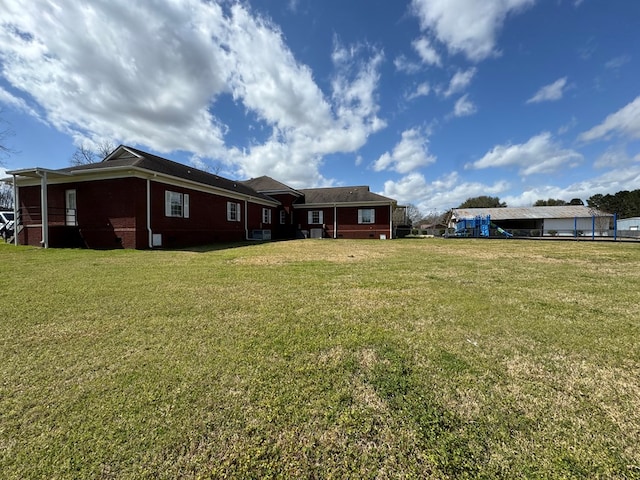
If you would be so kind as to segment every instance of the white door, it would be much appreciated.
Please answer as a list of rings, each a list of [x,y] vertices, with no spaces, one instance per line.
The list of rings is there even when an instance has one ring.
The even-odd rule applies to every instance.
[[[76,193],[76,189],[73,190],[66,190],[65,201],[66,212],[66,216],[65,220],[67,225],[72,226],[77,226],[77,210]]]

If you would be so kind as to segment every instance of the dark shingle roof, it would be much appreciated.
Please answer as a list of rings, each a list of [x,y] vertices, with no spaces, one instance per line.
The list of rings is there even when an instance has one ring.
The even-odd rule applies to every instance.
[[[302,189],[298,190],[305,195],[305,204],[321,204],[344,203],[362,203],[375,202],[390,203],[394,201],[387,197],[370,192],[368,186],[350,186],[346,187],[334,187],[324,188]]]
[[[257,191],[267,193],[289,193],[298,196],[302,196],[301,192],[294,189],[285,184],[278,181],[268,176],[262,176],[255,178],[241,182]]]
[[[110,155],[101,162],[62,169],[62,171],[75,172],[103,169],[117,167],[135,167],[179,178],[241,194],[251,196],[272,202],[277,202],[272,198],[259,192],[242,182],[231,180],[176,162],[127,146],[120,146]]]

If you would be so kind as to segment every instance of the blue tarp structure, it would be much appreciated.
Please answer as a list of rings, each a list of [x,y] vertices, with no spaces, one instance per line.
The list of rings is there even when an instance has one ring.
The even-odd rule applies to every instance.
[[[492,223],[489,215],[485,216],[478,216],[471,218],[457,219],[455,235],[460,236],[472,237],[476,238],[483,237],[490,237],[490,228],[495,228],[500,233],[506,237],[512,237],[513,235]]]

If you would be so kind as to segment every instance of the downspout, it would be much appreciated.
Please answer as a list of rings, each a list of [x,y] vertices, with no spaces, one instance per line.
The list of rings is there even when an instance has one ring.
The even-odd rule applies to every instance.
[[[42,243],[44,248],[49,248],[49,239],[48,216],[48,201],[47,178],[47,173],[45,170],[41,175],[41,209],[42,231]]]
[[[390,203],[389,210],[390,214],[389,227],[389,239],[393,239],[393,204]]]
[[[18,215],[19,207],[19,200],[17,184],[16,180],[16,176],[17,175],[13,174],[13,183],[14,205],[14,245],[18,247],[18,233],[19,219]]]
[[[248,200],[247,202],[246,198],[244,202],[245,206],[244,222],[245,232],[245,240],[249,240],[248,221]]]
[[[146,220],[148,235],[148,240],[149,248],[152,249],[153,247],[153,233],[151,227],[151,190],[150,179],[147,179],[146,204]]]
[[[335,203],[334,204],[334,228],[333,226],[334,233],[333,238],[336,239],[337,239],[337,207]]]

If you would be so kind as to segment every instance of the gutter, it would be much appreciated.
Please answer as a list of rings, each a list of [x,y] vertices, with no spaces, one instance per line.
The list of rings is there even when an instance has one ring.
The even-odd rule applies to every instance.
[[[248,202],[246,199],[244,202],[245,209],[244,216],[245,239],[245,240],[249,240],[248,221]]]

